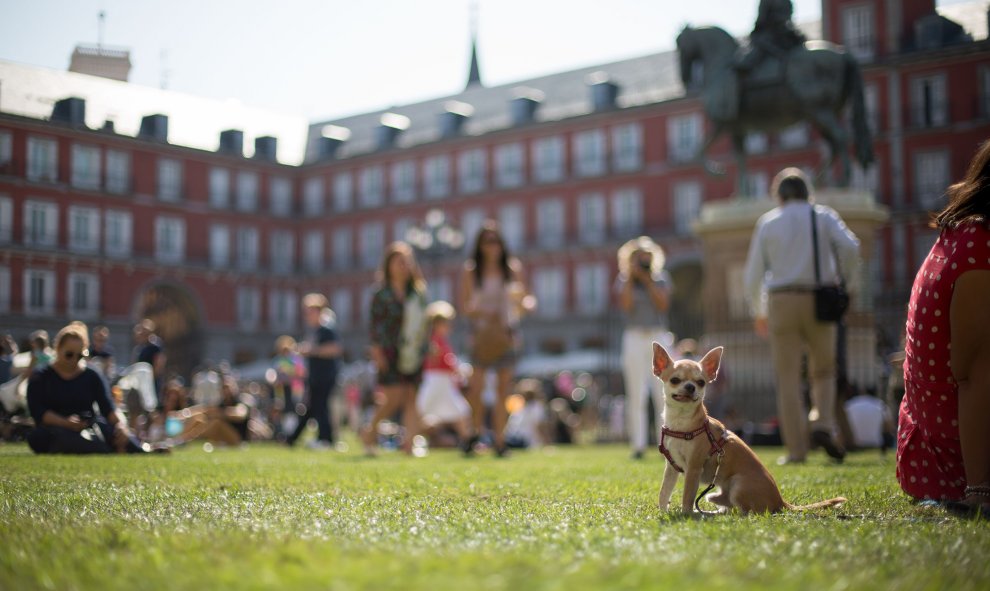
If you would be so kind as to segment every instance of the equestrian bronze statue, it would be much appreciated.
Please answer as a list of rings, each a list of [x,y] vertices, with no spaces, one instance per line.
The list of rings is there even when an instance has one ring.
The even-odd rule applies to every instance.
[[[873,162],[872,142],[866,116],[861,75],[856,60],[840,48],[823,41],[806,42],[790,22],[790,0],[763,0],[760,7],[760,15],[748,48],[743,50],[732,36],[718,27],[684,28],[677,38],[681,77],[686,89],[694,89],[697,64],[701,65],[701,77],[697,85],[705,112],[714,125],[697,156],[711,174],[724,174],[724,166],[708,161],[707,150],[724,133],[729,132],[738,169],[736,192],[740,197],[746,194],[747,180],[745,142],[748,133],[780,130],[803,121],[809,122],[828,144],[828,155],[817,174],[826,177],[838,155],[841,164],[837,184],[847,187],[850,176],[849,135],[844,126],[842,113],[848,102],[852,105],[852,135],[856,159],[864,168]]]

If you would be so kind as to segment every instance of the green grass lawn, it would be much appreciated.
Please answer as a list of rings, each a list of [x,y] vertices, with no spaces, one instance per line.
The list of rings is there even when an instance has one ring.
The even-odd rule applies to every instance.
[[[656,501],[663,463],[659,452],[635,463],[621,446],[560,448],[519,453],[504,461],[487,456],[467,460],[451,451],[435,451],[421,460],[390,453],[369,460],[356,453],[319,453],[264,445],[207,453],[195,446],[164,457],[35,457],[22,445],[0,445],[0,589],[192,589],[237,588],[456,590],[603,589],[990,589],[990,524],[958,520],[937,509],[914,506],[900,493],[893,476],[893,458],[872,453],[852,456],[839,467],[816,456],[805,466],[770,467],[788,500],[800,504],[840,495],[850,499],[846,507],[807,514],[689,519],[658,511]],[[770,465],[780,450],[757,450]]]

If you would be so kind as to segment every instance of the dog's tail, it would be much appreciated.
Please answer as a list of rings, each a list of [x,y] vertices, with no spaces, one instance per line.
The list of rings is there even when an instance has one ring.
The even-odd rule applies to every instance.
[[[803,511],[829,507],[837,506],[847,502],[847,499],[843,497],[837,497],[830,499],[821,501],[816,503],[804,505],[794,505],[787,503],[786,505],[789,510],[798,511]]]

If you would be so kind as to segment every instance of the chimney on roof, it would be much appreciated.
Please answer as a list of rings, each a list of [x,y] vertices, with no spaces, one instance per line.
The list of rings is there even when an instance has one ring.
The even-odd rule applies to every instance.
[[[51,117],[52,121],[67,123],[73,126],[85,126],[85,110],[86,104],[84,98],[74,97],[69,97],[57,101],[54,105]]]
[[[394,147],[401,132],[408,128],[410,122],[409,118],[395,113],[387,112],[381,117],[379,126],[376,131],[376,148],[380,150]]]
[[[143,117],[140,126],[138,136],[140,138],[166,143],[168,142],[168,116],[163,114],[152,114]]]
[[[448,101],[444,106],[444,112],[440,114],[441,138],[448,138],[455,137],[461,134],[462,129],[464,122],[473,114],[474,108],[469,104],[458,101]]]
[[[587,84],[590,86],[593,111],[597,112],[615,108],[619,89],[618,85],[612,82],[606,72],[602,71],[591,73],[587,78]]]
[[[318,147],[318,159],[323,160],[334,159],[338,150],[342,144],[350,138],[350,130],[346,128],[334,125],[326,125],[321,130]]]
[[[277,138],[272,136],[261,136],[255,138],[255,145],[254,158],[268,162],[277,162]]]
[[[219,146],[218,152],[230,155],[243,156],[243,145],[244,135],[242,130],[232,129],[220,131]]]
[[[537,108],[544,98],[544,94],[540,91],[535,89],[524,87],[519,87],[513,90],[514,97],[510,101],[510,113],[513,126],[524,125],[534,121]]]

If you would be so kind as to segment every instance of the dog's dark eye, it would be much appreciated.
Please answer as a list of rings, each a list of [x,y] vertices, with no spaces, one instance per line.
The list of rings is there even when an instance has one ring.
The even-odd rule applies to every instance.
[[[681,383],[682,380],[679,378],[674,377],[669,380],[669,383],[673,385],[677,385],[677,384]]]
[[[704,387],[706,384],[707,383],[703,380],[697,380],[696,383],[698,387]]]

